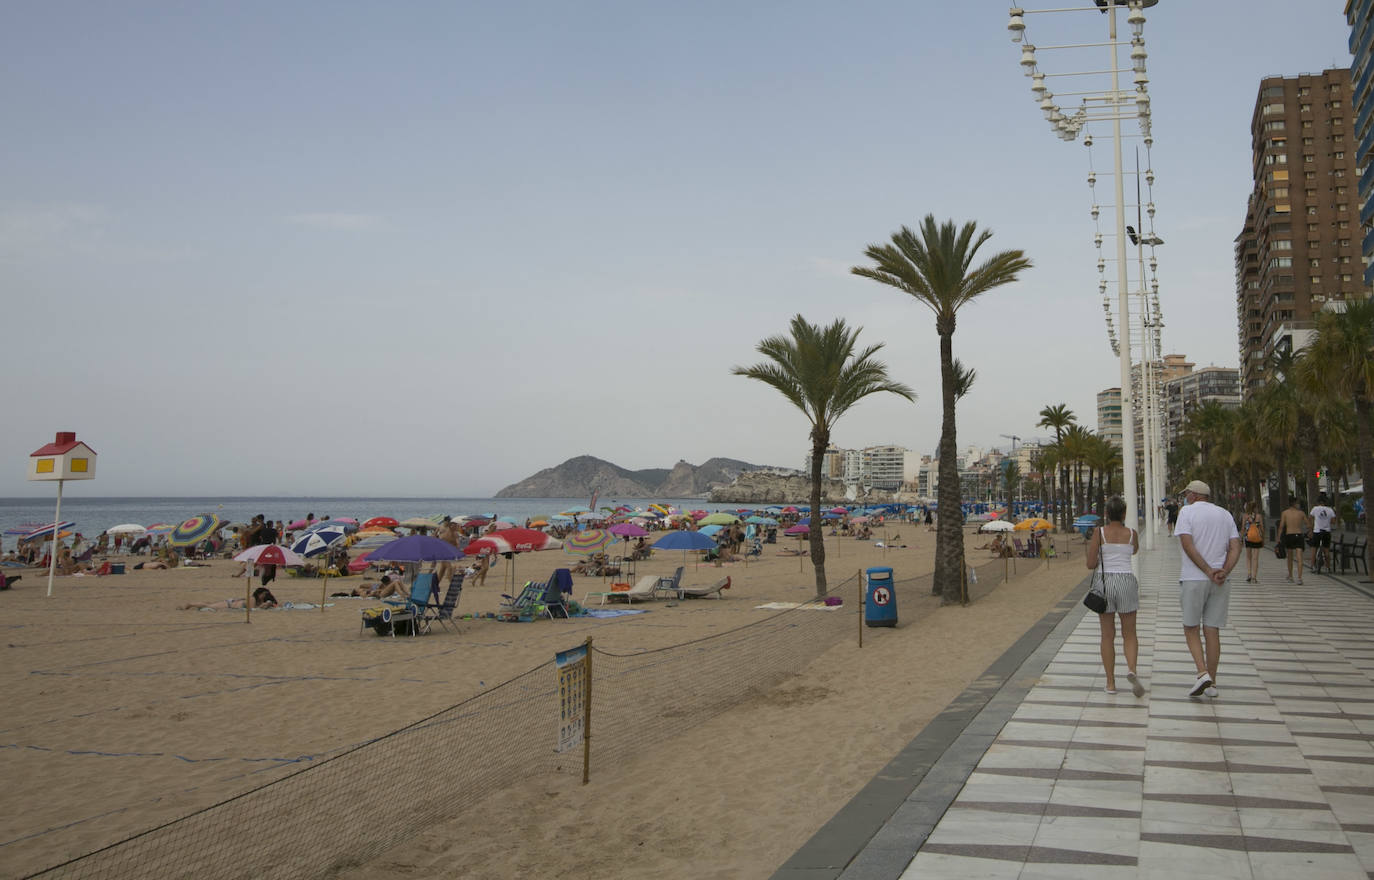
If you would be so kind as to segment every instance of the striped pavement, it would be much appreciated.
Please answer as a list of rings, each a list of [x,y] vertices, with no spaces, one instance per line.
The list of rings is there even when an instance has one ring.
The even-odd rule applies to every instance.
[[[1074,611],[1060,628],[1062,643],[1035,677],[932,828],[915,832],[898,827],[902,810],[870,841],[890,850],[905,834],[914,846],[901,878],[1183,878],[1374,878],[1374,600],[1356,575],[1338,580],[1308,573],[1304,587],[1286,583],[1281,561],[1263,552],[1259,584],[1245,583],[1243,559],[1231,581],[1230,621],[1223,629],[1217,699],[1188,697],[1196,673],[1182,635],[1178,600],[1179,542],[1161,535],[1157,549],[1137,556],[1141,591],[1139,671],[1148,692],[1139,700],[1131,695],[1118,637],[1117,695],[1105,694],[1096,615]],[[840,877],[877,877],[861,854]]]

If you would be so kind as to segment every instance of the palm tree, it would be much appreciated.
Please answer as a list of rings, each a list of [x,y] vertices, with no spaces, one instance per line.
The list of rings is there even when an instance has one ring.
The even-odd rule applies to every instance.
[[[1077,416],[1064,404],[1048,405],[1040,411],[1040,420],[1036,425],[1040,427],[1047,427],[1054,431],[1056,447],[1062,443],[1063,431],[1070,425],[1076,422]],[[1069,521],[1067,511],[1063,507],[1063,496],[1067,494],[1068,480],[1068,471],[1064,468],[1065,462],[1061,460],[1059,468],[1062,472],[1062,491],[1059,496],[1060,500],[1059,508],[1061,529],[1067,530]],[[1061,480],[1056,479],[1056,485],[1060,484]]]
[[[1002,478],[1006,493],[1006,505],[1008,520],[1013,518],[1014,507],[1016,491],[1022,480],[1019,465],[1014,459],[1006,463],[1003,469]]]
[[[960,599],[964,557],[960,485],[957,466],[956,405],[959,383],[952,346],[958,310],[985,292],[1017,280],[1018,273],[1032,266],[1021,250],[1002,250],[973,268],[977,253],[993,234],[988,230],[978,231],[974,221],[957,228],[952,220],[938,225],[933,215],[924,217],[918,233],[904,226],[891,236],[891,244],[868,246],[864,254],[876,264],[871,267],[855,267],[850,271],[902,291],[932,310],[939,339],[943,405],[939,454],[939,516],[933,591],[942,595],[946,603]]]
[[[1360,301],[1348,301],[1344,312],[1320,312],[1317,317],[1317,334],[1309,348],[1308,358],[1313,375],[1324,388],[1353,402],[1355,410],[1356,446],[1360,472],[1368,494],[1368,481],[1374,474],[1374,301],[1367,299]],[[1374,516],[1366,514],[1367,547],[1374,546]]]
[[[821,511],[822,466],[835,421],[860,400],[874,393],[891,392],[914,402],[915,394],[911,388],[888,378],[886,365],[874,357],[884,346],[880,343],[856,352],[855,347],[861,328],[849,328],[841,318],[827,326],[813,325],[797,314],[790,322],[790,338],[781,334],[763,339],[756,350],[769,359],[750,367],[735,366],[731,373],[757,379],[775,388],[806,415],[811,424],[811,511],[809,537],[818,599],[827,595]]]

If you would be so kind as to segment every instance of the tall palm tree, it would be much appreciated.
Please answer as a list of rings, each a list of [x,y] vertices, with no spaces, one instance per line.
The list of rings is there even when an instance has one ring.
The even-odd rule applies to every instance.
[[[773,387],[804,413],[811,424],[811,478],[809,538],[818,599],[827,595],[821,511],[822,466],[835,421],[860,400],[878,392],[891,392],[914,402],[916,397],[910,386],[889,379],[886,365],[874,357],[884,347],[881,343],[856,351],[857,338],[862,328],[849,328],[843,319],[837,319],[828,326],[812,325],[799,314],[791,318],[790,336],[778,335],[763,339],[756,347],[768,360],[749,367],[735,366],[731,373],[755,379]]]
[[[1076,424],[1068,427],[1063,433],[1061,443],[1068,461],[1072,466],[1073,480],[1069,514],[1074,518],[1086,505],[1083,493],[1082,469],[1089,451],[1092,434],[1091,430]]]
[[[1077,417],[1067,404],[1046,405],[1040,412],[1040,420],[1036,426],[1049,428],[1054,431],[1056,445],[1061,445],[1064,430],[1070,425],[1076,422]],[[1068,490],[1068,473],[1065,462],[1061,460],[1059,466],[1061,473],[1056,475],[1056,485],[1062,485],[1059,508],[1060,528],[1067,531],[1069,525],[1068,512],[1063,505],[1063,499]]]
[[[1290,379],[1296,367],[1295,357],[1289,349],[1277,349],[1269,358],[1264,373],[1272,378],[1257,394],[1261,414],[1260,418],[1271,446],[1279,491],[1278,511],[1288,508],[1288,466],[1298,419],[1298,393]]]
[[[958,310],[989,290],[1016,281],[1018,274],[1032,265],[1020,249],[997,252],[975,267],[973,262],[979,250],[992,236],[989,230],[978,231],[976,223],[969,221],[959,228],[952,220],[938,225],[933,215],[924,217],[918,233],[904,226],[891,236],[891,244],[869,246],[864,253],[876,265],[853,267],[852,272],[904,292],[933,311],[940,350],[942,401],[942,421],[939,451],[939,517],[933,590],[949,602],[960,599],[964,557],[960,485],[957,466],[956,405],[959,383],[952,346]]]
[[[1317,317],[1317,334],[1309,348],[1310,370],[1323,386],[1353,402],[1355,410],[1356,449],[1367,498],[1369,480],[1374,474],[1374,300],[1348,301],[1344,312],[1320,312]],[[1374,516],[1366,513],[1367,547],[1374,546]]]

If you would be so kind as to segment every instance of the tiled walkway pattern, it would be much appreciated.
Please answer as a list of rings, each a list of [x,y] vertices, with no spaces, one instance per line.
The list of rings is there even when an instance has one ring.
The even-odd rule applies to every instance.
[[[1304,587],[1285,583],[1280,561],[1265,553],[1259,584],[1245,584],[1243,561],[1233,579],[1229,626],[1223,629],[1217,700],[1186,696],[1196,674],[1182,635],[1177,597],[1178,543],[1161,536],[1159,550],[1138,555],[1142,592],[1139,670],[1149,691],[1141,700],[1131,696],[1118,638],[1117,695],[1104,694],[1097,616],[1088,612],[1000,733],[902,877],[907,878],[1210,878],[1374,878],[1374,601],[1320,576],[1308,575]]]

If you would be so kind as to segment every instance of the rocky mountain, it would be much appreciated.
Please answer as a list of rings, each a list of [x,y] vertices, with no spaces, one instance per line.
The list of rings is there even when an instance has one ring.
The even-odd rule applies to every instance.
[[[798,473],[785,473],[772,470],[753,470],[739,475],[731,484],[718,486],[710,490],[709,501],[754,504],[808,503],[811,487],[810,476]],[[822,487],[822,498],[824,502],[844,503],[846,499],[846,488],[843,482],[838,480],[824,480]]]
[[[547,468],[498,492],[495,497],[572,498],[586,496],[596,490],[606,497],[653,497],[676,498],[704,496],[716,485],[728,484],[740,474],[761,467],[746,462],[725,458],[713,458],[698,466],[680,460],[672,469],[658,468],[630,470],[598,458],[584,455],[572,458],[555,467]]]

